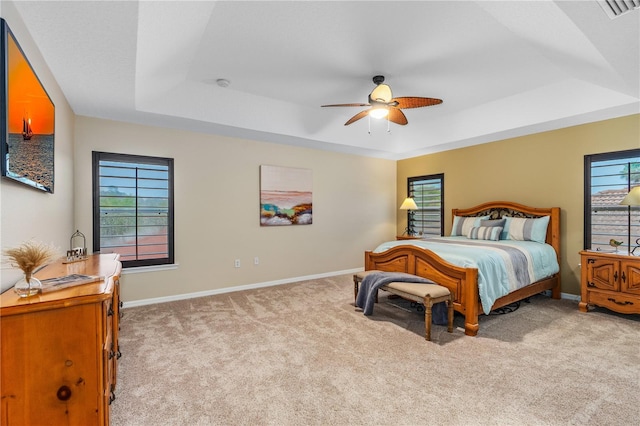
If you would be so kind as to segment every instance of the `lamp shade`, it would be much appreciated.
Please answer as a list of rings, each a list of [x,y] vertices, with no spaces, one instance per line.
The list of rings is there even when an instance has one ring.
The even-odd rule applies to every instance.
[[[400,207],[400,210],[417,210],[418,208],[417,204],[416,204],[414,199],[410,197],[407,197],[403,202]]]
[[[636,206],[640,206],[640,186],[633,187],[630,191],[624,198],[620,203],[621,205]]]

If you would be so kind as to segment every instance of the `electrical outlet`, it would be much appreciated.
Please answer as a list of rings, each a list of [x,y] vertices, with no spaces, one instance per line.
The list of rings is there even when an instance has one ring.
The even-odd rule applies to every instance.
[[[259,265],[259,259],[258,257],[254,257],[254,265]]]
[[[235,259],[235,260],[234,264],[235,268],[240,268],[241,264],[240,259]]]

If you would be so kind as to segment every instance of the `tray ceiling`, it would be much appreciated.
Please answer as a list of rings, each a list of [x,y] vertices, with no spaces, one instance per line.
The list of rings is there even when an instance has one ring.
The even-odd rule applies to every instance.
[[[75,113],[79,115],[155,125],[384,158],[399,159],[640,112],[640,13],[639,9],[611,20],[595,0],[575,1],[237,1],[18,1],[14,3]],[[322,104],[365,102],[374,85],[370,79],[377,74],[384,75],[395,96],[423,96],[444,99],[441,105],[404,111],[410,124],[400,126],[366,118],[348,126],[343,125],[359,108],[320,108]],[[218,78],[230,81],[228,88],[215,84]]]

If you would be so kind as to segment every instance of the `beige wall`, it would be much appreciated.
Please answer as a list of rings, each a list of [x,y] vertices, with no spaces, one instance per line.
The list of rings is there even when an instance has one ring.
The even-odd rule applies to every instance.
[[[3,178],[0,182],[0,245],[2,249],[16,246],[28,240],[36,240],[59,247],[62,252],[68,249],[70,236],[74,232],[73,201],[74,192],[73,173],[73,129],[74,115],[66,100],[12,2],[3,1],[1,13],[11,29],[33,68],[55,105],[55,137],[54,194],[49,194]],[[0,283],[2,290],[11,287],[21,275],[20,271],[12,268],[3,261],[1,270]]]
[[[386,240],[394,238],[396,219],[396,162],[239,139],[123,123],[77,116],[75,132],[76,139],[75,164],[76,199],[75,210],[78,227],[89,236],[92,222],[91,151],[99,151],[157,156],[174,158],[175,176],[175,244],[177,269],[125,275],[123,279],[123,299],[127,302],[248,285],[363,268],[363,252]],[[259,227],[259,168],[262,164],[312,169],[313,178],[313,224],[307,226]],[[234,259],[241,259],[241,268],[234,268]],[[254,257],[260,257],[259,265],[254,265]]]
[[[467,208],[487,201],[498,200],[512,201],[531,206],[561,208],[561,228],[562,244],[561,253],[562,293],[579,294],[579,257],[577,253],[583,248],[583,220],[584,188],[583,167],[584,155],[640,148],[640,114],[626,117],[598,122],[434,154],[398,161],[397,206],[407,195],[407,177],[444,173],[445,189],[445,235],[451,231],[451,208]],[[406,215],[398,215],[397,229],[400,233],[406,226]]]

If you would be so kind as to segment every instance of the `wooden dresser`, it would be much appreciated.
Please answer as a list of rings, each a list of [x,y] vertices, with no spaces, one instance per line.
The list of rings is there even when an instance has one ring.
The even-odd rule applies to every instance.
[[[620,254],[595,252],[591,251],[581,251],[581,300],[579,304],[580,311],[587,312],[589,304],[607,308],[620,313],[640,313],[640,257]]]
[[[12,288],[0,295],[0,318],[1,388],[0,425],[109,425],[109,406],[115,398],[117,360],[120,354],[118,346],[118,331],[120,311],[119,292],[120,263],[117,254],[92,255],[85,261],[63,264],[61,260],[49,265],[34,275],[41,280],[75,274],[105,276],[103,281],[76,286],[26,298],[19,298]]]

